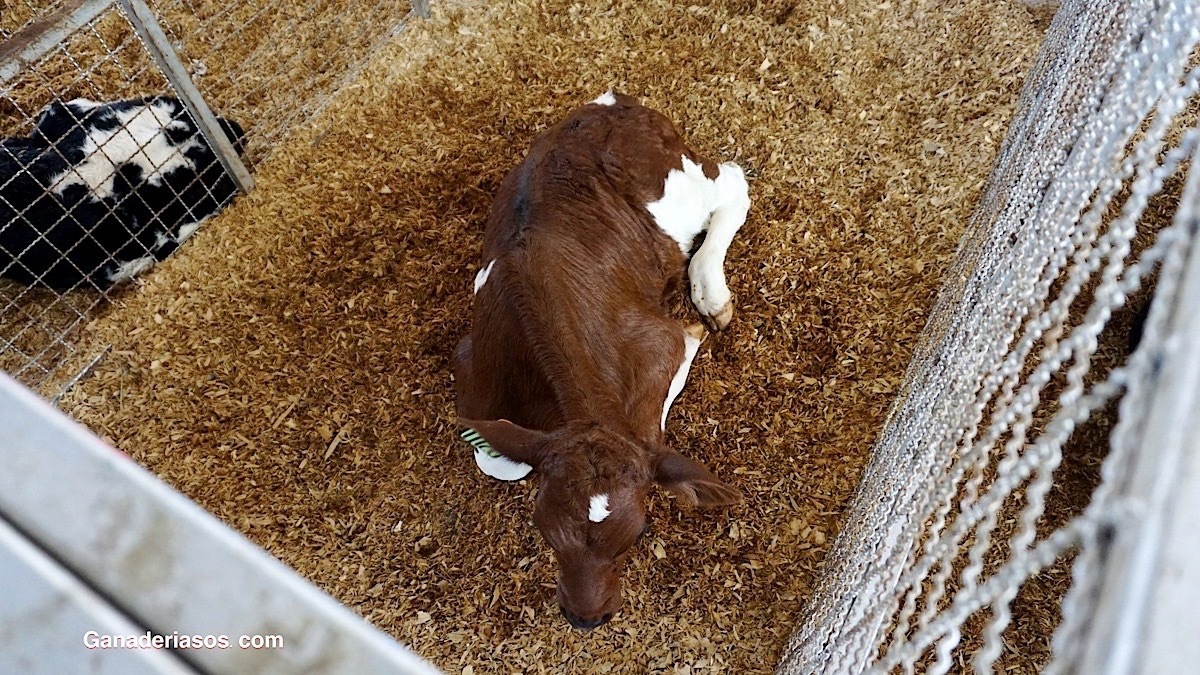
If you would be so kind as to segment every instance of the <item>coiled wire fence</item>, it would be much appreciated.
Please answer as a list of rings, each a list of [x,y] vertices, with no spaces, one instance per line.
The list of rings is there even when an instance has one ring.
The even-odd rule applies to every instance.
[[[1004,145],[891,412],[805,615],[778,665],[780,674],[995,672],[1004,653],[1028,647],[1006,641],[1018,593],[1040,570],[1072,559],[1072,587],[1062,596],[1059,623],[1042,627],[1054,640],[1045,673],[1195,673],[1200,657],[1195,621],[1200,603],[1200,300],[1200,114],[1200,1],[1196,0],[1063,0],[1029,76]],[[1046,523],[1046,509],[1072,433],[1096,413],[1116,407],[1116,418],[1092,502],[1060,526]],[[1155,277],[1153,301],[1127,359],[1111,367],[1096,357],[1100,336],[1130,298]],[[1146,245],[1134,245],[1140,230]]]
[[[56,395],[68,387],[89,355],[77,354],[73,336],[115,297],[136,287],[136,275],[180,246],[197,226],[253,185],[252,171],[290,130],[316,112],[413,16],[428,16],[427,0],[304,0],[7,0],[0,11],[0,259],[0,368],[45,394]],[[58,256],[57,268],[46,260]]]

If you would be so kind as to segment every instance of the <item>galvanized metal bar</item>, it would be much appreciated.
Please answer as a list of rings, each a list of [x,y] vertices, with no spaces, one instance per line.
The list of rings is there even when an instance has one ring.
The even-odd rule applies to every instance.
[[[0,44],[0,84],[5,83],[50,52],[74,32],[87,25],[111,6],[115,0],[68,0],[59,9],[29,25]]]
[[[403,675],[436,675],[436,669],[234,531],[8,377],[0,376],[0,515],[133,621],[161,635],[227,636],[227,648],[188,649],[184,655],[189,664],[205,672],[314,672]],[[270,638],[268,649],[240,646],[240,636]]]
[[[142,0],[116,0],[129,19],[136,32],[191,114],[202,134],[238,188],[245,194],[254,188],[254,181],[234,147],[221,128],[214,115],[188,73],[186,68],[159,24],[154,14]]]
[[[411,0],[412,12],[422,19],[430,19],[430,0]]]
[[[111,636],[142,636],[147,629],[136,625],[6,521],[0,518],[0,631],[0,673],[30,672],[31,665],[38,672],[91,673],[99,675],[187,675],[195,672],[170,651],[151,649],[123,649],[101,648],[102,639]]]

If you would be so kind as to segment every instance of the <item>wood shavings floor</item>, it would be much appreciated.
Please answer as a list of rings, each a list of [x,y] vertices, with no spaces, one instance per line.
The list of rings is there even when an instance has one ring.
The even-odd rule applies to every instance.
[[[790,633],[897,386],[976,195],[986,178],[1046,22],[1013,2],[844,0],[825,4],[728,0],[687,7],[665,1],[434,3],[434,18],[403,33],[327,110],[258,168],[258,191],[242,198],[86,330],[87,341],[114,349],[63,403],[66,410],[288,564],[450,673],[769,672]],[[536,480],[501,485],[481,475],[454,433],[449,351],[467,328],[483,218],[499,181],[539,130],[611,87],[641,97],[673,118],[698,150],[747,168],[753,201],[750,219],[731,249],[728,273],[739,307],[730,330],[706,341],[668,424],[669,441],[745,491],[748,505],[725,514],[685,515],[660,493],[651,500],[651,530],[630,556],[624,609],[613,623],[585,635],[570,629],[553,604],[554,562],[529,520]]]

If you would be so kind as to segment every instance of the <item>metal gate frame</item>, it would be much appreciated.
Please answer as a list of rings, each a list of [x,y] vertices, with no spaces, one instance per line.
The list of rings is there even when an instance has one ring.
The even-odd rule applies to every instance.
[[[310,672],[433,675],[439,671],[141,467],[5,375],[0,375],[0,572],[0,672],[132,673],[137,672],[287,673]],[[98,648],[85,641],[90,634],[176,639],[176,647]],[[178,636],[226,636],[226,648],[178,647]],[[283,643],[272,648],[242,648],[241,637],[278,637]]]
[[[33,23],[9,39],[0,49],[0,84],[8,81],[52,50],[64,39],[87,24],[115,4],[119,6],[141,40],[195,121],[201,133],[241,192],[246,193],[253,189],[254,181],[232,144],[226,136],[161,27],[154,14],[143,0],[70,0],[55,12]]]

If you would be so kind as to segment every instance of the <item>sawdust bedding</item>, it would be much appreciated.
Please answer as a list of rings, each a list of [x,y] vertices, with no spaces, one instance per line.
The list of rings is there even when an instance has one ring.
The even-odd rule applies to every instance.
[[[335,102],[258,168],[258,191],[239,200],[85,330],[85,355],[113,348],[63,402],[64,409],[342,601],[449,672],[768,672],[799,619],[811,585],[900,379],[970,209],[989,170],[1046,22],[1014,2],[845,0],[827,4],[730,0],[686,7],[663,0],[583,3],[514,1],[499,3],[435,3],[434,17],[399,36]],[[668,423],[668,441],[744,490],[748,504],[727,513],[686,514],[659,493],[650,502],[651,529],[629,557],[624,609],[612,623],[584,635],[569,628],[554,604],[555,561],[529,521],[537,478],[504,485],[481,476],[454,430],[449,351],[467,329],[482,221],[500,179],[540,129],[612,86],[641,98],[673,118],[697,150],[747,169],[753,202],[750,218],[732,248],[727,272],[739,309],[729,330],[707,341]],[[1035,619],[1017,644],[1049,642]]]

